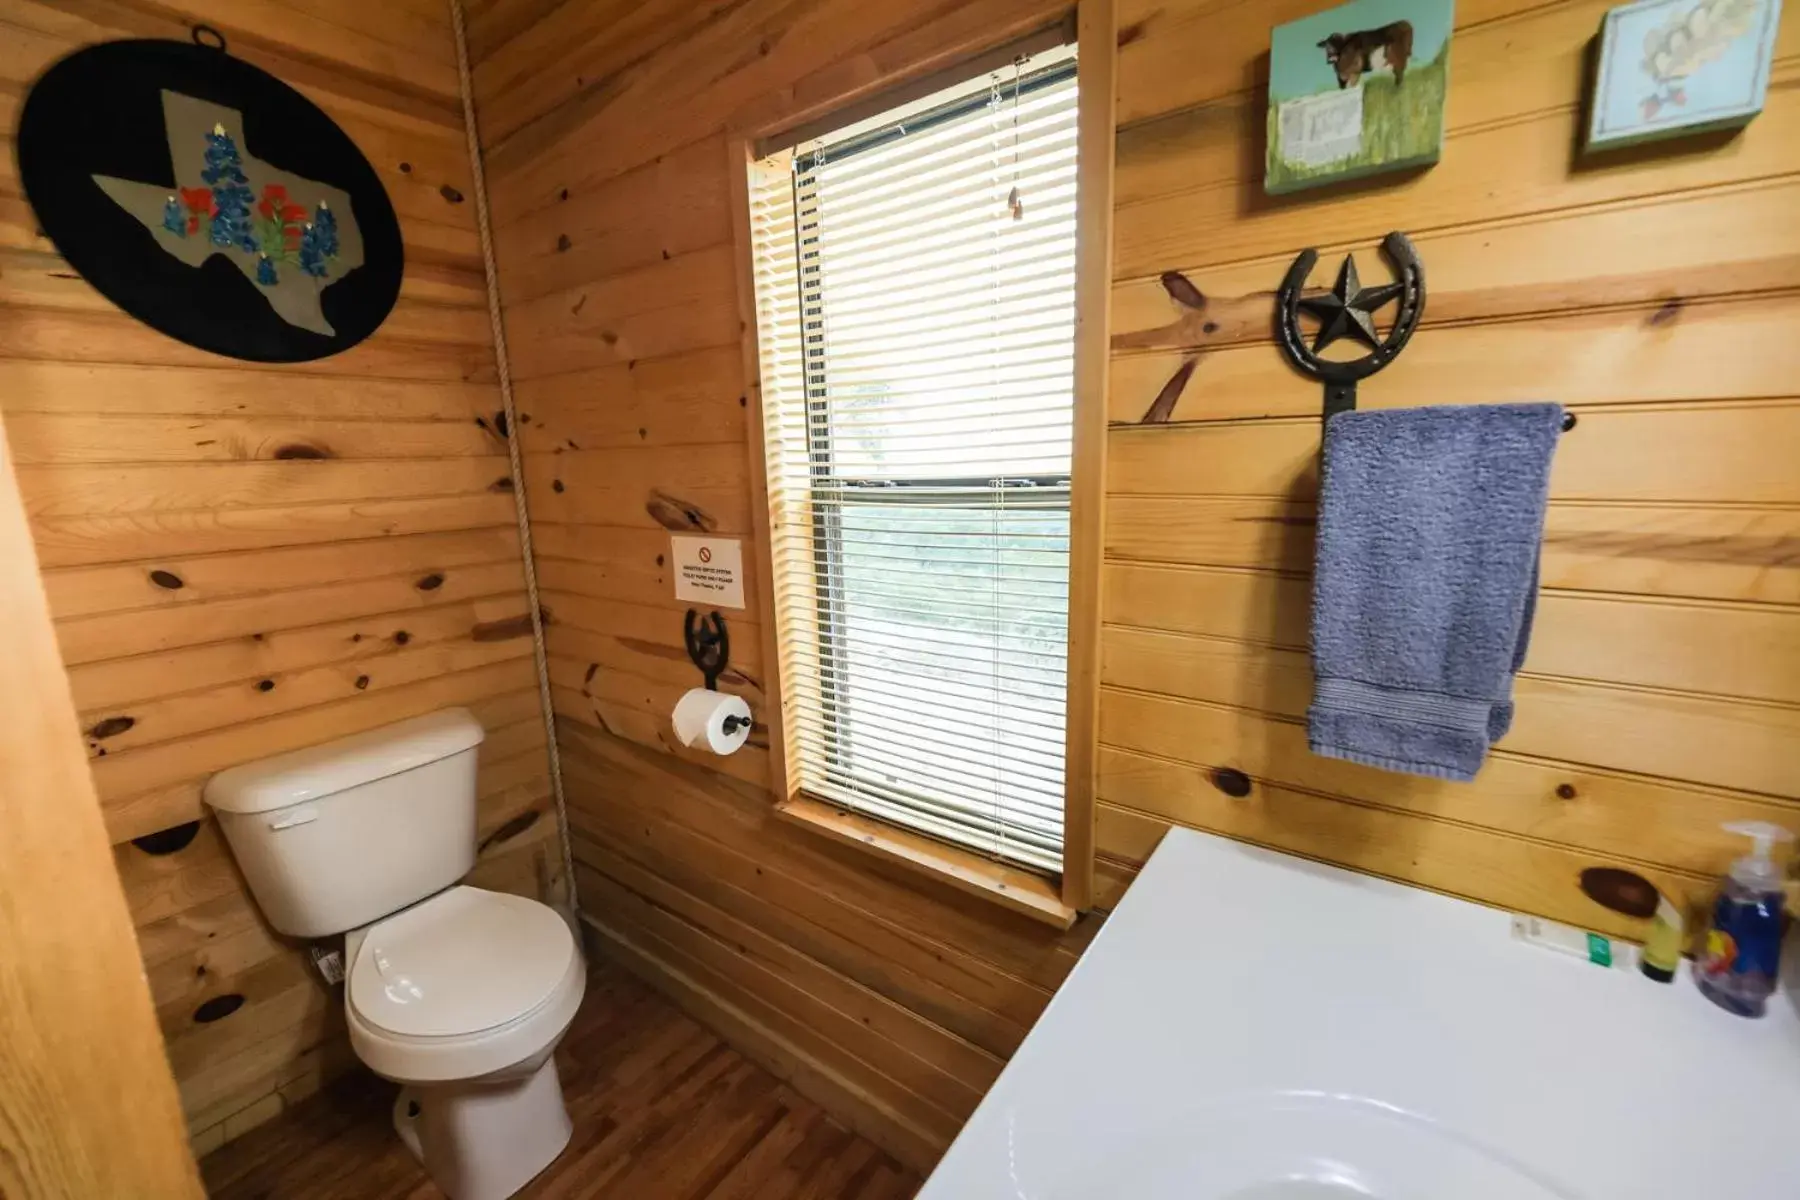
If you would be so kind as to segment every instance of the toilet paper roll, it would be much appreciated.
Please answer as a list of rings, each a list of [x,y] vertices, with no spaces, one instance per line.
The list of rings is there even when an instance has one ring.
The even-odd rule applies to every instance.
[[[682,696],[673,711],[673,728],[680,741],[686,746],[704,749],[720,755],[729,755],[743,746],[748,738],[752,721],[750,708],[741,696],[702,689],[691,689]]]

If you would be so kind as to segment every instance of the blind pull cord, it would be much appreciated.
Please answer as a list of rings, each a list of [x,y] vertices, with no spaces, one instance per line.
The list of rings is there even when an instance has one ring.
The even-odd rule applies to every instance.
[[[467,146],[470,161],[485,276],[485,288],[503,408],[507,422],[507,444],[533,642],[541,714],[547,734],[547,756],[561,851],[567,914],[572,923],[580,918],[570,830],[557,739],[541,607],[519,444],[522,434],[516,411],[502,316],[484,171],[473,103],[463,7],[461,0],[450,0]]]

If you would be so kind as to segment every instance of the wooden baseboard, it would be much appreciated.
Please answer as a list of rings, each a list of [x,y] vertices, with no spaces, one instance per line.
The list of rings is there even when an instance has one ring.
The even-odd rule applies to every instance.
[[[770,1030],[727,997],[705,987],[678,968],[587,913],[583,914],[590,950],[620,964],[658,990],[745,1055],[819,1105],[853,1131],[876,1143],[906,1166],[928,1174],[948,1147],[942,1140],[916,1126],[840,1076],[832,1067]]]

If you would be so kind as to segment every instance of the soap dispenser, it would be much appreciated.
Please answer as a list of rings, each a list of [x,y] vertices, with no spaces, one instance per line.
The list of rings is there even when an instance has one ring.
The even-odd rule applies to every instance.
[[[1754,852],[1733,862],[1715,906],[1712,923],[1694,973],[1700,989],[1711,1001],[1740,1016],[1762,1017],[1777,981],[1784,909],[1783,875],[1770,855],[1774,843],[1793,840],[1794,835],[1784,828],[1763,822],[1726,823],[1725,830],[1753,840]]]

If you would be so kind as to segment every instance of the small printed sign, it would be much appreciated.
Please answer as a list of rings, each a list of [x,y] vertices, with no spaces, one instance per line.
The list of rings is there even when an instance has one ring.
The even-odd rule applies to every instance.
[[[677,599],[723,608],[740,609],[745,608],[741,539],[671,535],[672,561],[675,572],[675,595]]]
[[[1356,155],[1360,149],[1363,129],[1363,91],[1359,88],[1302,97],[1281,102],[1277,109],[1281,145],[1287,161],[1309,168],[1321,168]]]

